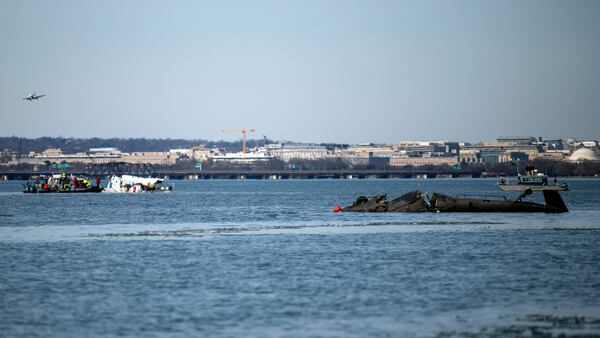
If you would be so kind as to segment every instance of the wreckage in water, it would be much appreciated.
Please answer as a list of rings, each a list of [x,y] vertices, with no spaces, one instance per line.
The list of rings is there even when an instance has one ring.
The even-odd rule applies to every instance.
[[[520,192],[519,196],[515,199],[500,198],[492,199],[486,197],[480,198],[461,196],[453,197],[435,192],[430,196],[418,190],[410,192],[388,202],[386,194],[379,195],[369,198],[362,196],[358,197],[352,205],[343,208],[336,206],[333,211],[356,212],[533,212],[556,213],[568,212],[568,209],[558,191],[567,191],[569,187],[565,184],[558,184],[555,179],[554,184],[549,185],[546,175],[528,172],[528,175],[518,176],[517,184],[510,184],[503,178],[497,186],[505,192]],[[534,192],[542,192],[545,204],[526,201],[523,200]]]
[[[110,177],[107,187],[105,188],[105,192],[124,193],[139,193],[144,192],[167,191],[173,191],[173,185],[163,185],[164,179],[156,178],[147,178],[128,175],[117,176],[116,174]]]
[[[389,201],[387,199],[387,195],[383,194],[369,198],[360,195],[352,205],[342,208],[338,206],[333,210],[337,212],[420,212],[424,212],[431,211],[429,200],[426,194],[418,190],[416,190]]]

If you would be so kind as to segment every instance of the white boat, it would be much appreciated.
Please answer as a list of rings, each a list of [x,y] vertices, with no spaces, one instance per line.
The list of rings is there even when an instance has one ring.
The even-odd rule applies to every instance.
[[[148,178],[126,175],[118,176],[117,174],[110,177],[107,187],[103,190],[106,192],[125,193],[139,193],[144,192],[167,191],[173,191],[173,185],[163,186],[164,179],[156,178]]]

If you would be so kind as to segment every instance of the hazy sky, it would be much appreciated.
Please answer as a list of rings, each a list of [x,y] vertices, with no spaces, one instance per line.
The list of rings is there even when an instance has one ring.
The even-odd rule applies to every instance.
[[[221,133],[220,128],[255,127],[257,137],[313,142],[395,142],[406,139],[444,139],[474,141],[519,135],[590,138],[600,139],[600,1],[547,0],[487,1],[282,1],[93,1],[0,1],[0,136],[136,137],[240,139],[239,133]],[[20,100],[34,90],[47,95],[36,103]]]

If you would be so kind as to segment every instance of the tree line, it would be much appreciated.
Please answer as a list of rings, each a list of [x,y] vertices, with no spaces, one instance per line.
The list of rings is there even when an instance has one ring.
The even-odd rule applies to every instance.
[[[124,152],[145,152],[158,151],[162,152],[170,149],[189,148],[193,146],[203,145],[209,148],[216,148],[228,151],[240,151],[242,147],[242,141],[211,141],[203,139],[173,139],[167,138],[163,139],[143,138],[75,138],[53,137],[26,138],[13,136],[11,137],[0,137],[0,150],[5,149],[20,153],[27,153],[31,151],[41,152],[49,148],[59,148],[66,153],[86,152],[91,148],[115,147]],[[251,148],[264,145],[265,140],[258,140],[252,139],[247,141],[247,147]]]

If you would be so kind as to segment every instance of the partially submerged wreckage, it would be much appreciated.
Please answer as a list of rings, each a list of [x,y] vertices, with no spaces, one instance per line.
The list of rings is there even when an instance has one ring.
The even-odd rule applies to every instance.
[[[167,191],[173,191],[173,185],[163,185],[165,179],[155,178],[147,178],[128,175],[117,176],[117,175],[111,176],[105,189],[106,192],[125,193],[139,193],[144,192]]]
[[[564,184],[558,184],[554,179],[554,183],[549,185],[547,176],[537,172],[532,167],[528,167],[527,175],[518,175],[516,184],[509,184],[504,178],[496,185],[504,192],[520,192],[519,196],[512,200],[505,198],[501,199],[477,198],[471,198],[464,196],[453,197],[435,192],[430,197],[425,193],[418,190],[412,191],[394,199],[388,201],[386,193],[369,198],[362,196],[358,197],[352,205],[343,208],[339,206],[334,207],[334,212],[471,212],[534,212],[557,213],[569,212],[558,191],[568,191],[568,186]],[[542,192],[546,204],[524,201],[525,198],[534,192]]]

